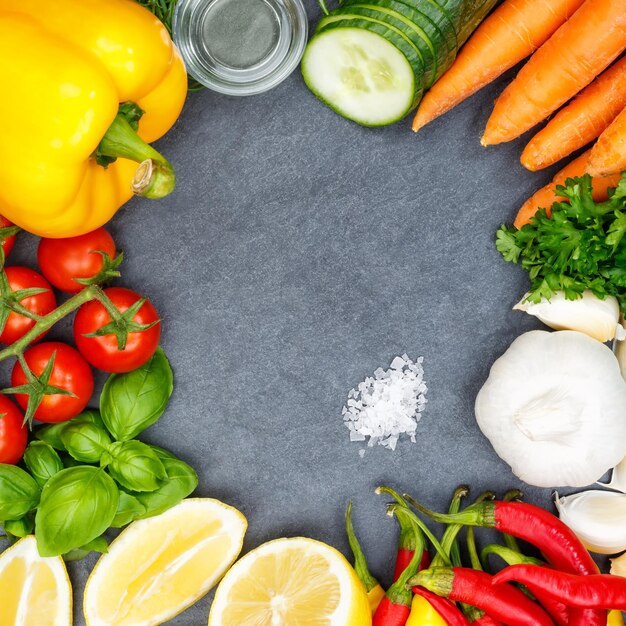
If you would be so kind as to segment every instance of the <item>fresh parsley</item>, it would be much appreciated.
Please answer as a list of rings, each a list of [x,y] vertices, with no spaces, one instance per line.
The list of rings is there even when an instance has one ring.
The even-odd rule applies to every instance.
[[[537,304],[542,298],[550,299],[555,292],[562,291],[567,299],[573,300],[581,297],[584,290],[589,289],[598,297],[603,299],[611,294],[617,298],[622,311],[626,313],[626,177],[622,177],[616,188],[609,192],[609,199],[604,202],[594,202],[592,195],[592,181],[590,176],[568,179],[563,186],[556,186],[557,194],[567,200],[553,203],[550,214],[542,207],[530,221],[520,229],[504,225],[497,231],[496,247],[506,261],[520,264],[528,273],[532,284],[527,300]]]

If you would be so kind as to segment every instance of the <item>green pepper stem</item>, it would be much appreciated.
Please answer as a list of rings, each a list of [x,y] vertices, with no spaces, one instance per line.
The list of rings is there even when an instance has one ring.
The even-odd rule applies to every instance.
[[[411,587],[416,586],[424,587],[436,594],[443,597],[448,597],[452,590],[454,577],[454,573],[452,569],[445,567],[432,567],[420,572],[409,580],[408,583]]]
[[[414,531],[412,522],[404,515],[396,515],[400,528],[400,532],[398,544],[398,548],[411,551],[416,551],[416,535]],[[386,494],[392,497],[399,504],[404,507],[408,506],[406,500],[395,490],[389,486],[381,485],[374,490],[377,495]],[[422,544],[423,547],[423,539]]]
[[[490,555],[494,555],[499,557],[508,565],[528,564],[535,565],[544,566],[545,562],[539,559],[525,555],[519,552],[498,544],[489,544],[482,549],[480,556],[481,560],[486,567]]]
[[[349,501],[346,511],[345,519],[346,521],[346,530],[348,541],[354,557],[354,568],[366,591],[368,593],[379,584],[378,580],[373,576],[369,570],[365,556],[355,533],[352,521],[352,501]]]
[[[140,138],[122,113],[118,113],[98,146],[98,153],[103,156],[114,158],[123,158],[140,163],[132,182],[132,189],[135,194],[153,199],[164,197],[173,191],[176,183],[176,176],[173,167],[161,154]]]

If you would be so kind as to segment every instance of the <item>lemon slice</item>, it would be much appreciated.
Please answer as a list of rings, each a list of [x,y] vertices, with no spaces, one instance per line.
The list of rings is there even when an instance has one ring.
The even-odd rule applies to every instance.
[[[86,584],[84,600],[84,612],[88,626],[152,626],[167,621],[195,602],[212,588],[240,553],[247,524],[245,517],[237,510],[213,499],[186,499],[161,515],[134,522],[111,543],[108,553],[100,558]]]
[[[19,626],[69,626],[72,622],[72,590],[65,565],[62,557],[39,557],[35,537],[29,536],[20,540],[0,555],[0,588],[2,592],[2,599],[0,603],[0,624]]]
[[[287,538],[269,542],[250,552],[231,568],[218,587],[209,617],[208,626],[369,626],[371,622],[371,612],[365,591],[351,566],[337,550],[320,542],[305,538]]]

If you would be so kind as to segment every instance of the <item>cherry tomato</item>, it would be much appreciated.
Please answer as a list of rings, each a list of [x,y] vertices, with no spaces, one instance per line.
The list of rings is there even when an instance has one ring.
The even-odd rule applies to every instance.
[[[14,245],[16,237],[14,234],[4,239],[2,246],[3,251],[5,259],[7,258],[11,251]],[[13,223],[6,218],[0,214],[0,228],[4,228],[8,227],[13,226]]]
[[[22,299],[18,302],[31,312],[40,315],[46,315],[56,308],[56,299],[51,286],[40,274],[30,268],[19,266],[7,266],[5,270],[11,291],[15,292],[20,290],[34,288],[43,288],[48,290],[39,294]],[[12,311],[8,316],[6,324],[0,336],[0,343],[11,344],[19,339],[34,326],[36,321]]]
[[[74,279],[93,278],[103,269],[103,257],[98,251],[105,252],[112,260],[116,255],[116,249],[114,241],[108,231],[102,227],[78,237],[55,239],[41,238],[38,249],[38,263],[41,270],[50,283],[60,290],[69,293],[77,293],[85,287]]]
[[[16,464],[22,457],[27,445],[28,430],[23,424],[24,416],[12,401],[4,395],[0,395],[0,438],[0,463],[11,464]]]
[[[117,373],[131,371],[143,365],[154,353],[159,343],[161,327],[157,311],[151,303],[146,300],[131,321],[140,324],[157,323],[146,330],[128,333],[125,350],[119,351],[115,333],[97,337],[84,337],[85,334],[93,333],[111,322],[111,317],[102,304],[95,299],[81,306],[74,319],[74,337],[77,347],[90,364],[103,371]],[[142,297],[132,290],[124,288],[112,287],[103,291],[122,314]]]
[[[89,365],[76,349],[66,344],[59,342],[45,342],[31,347],[23,354],[27,364],[35,376],[39,377],[45,369],[54,353],[55,356],[53,368],[48,384],[72,392],[76,396],[57,394],[45,395],[34,414],[34,418],[43,422],[53,423],[66,421],[79,414],[87,405],[94,390],[94,380],[92,371]],[[23,385],[28,382],[21,365],[17,361],[12,371],[11,382],[12,387]],[[19,405],[25,410],[28,404],[28,394],[16,394],[15,398]]]

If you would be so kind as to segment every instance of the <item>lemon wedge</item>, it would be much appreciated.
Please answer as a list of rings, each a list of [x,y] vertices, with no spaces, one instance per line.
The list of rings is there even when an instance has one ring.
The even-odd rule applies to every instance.
[[[214,499],[186,499],[161,515],[134,522],[111,543],[108,553],[101,557],[87,581],[84,598],[84,613],[88,626],[152,626],[167,621],[195,602],[213,587],[240,553],[247,524],[245,517],[237,510]]]
[[[70,626],[72,622],[72,590],[65,565],[62,557],[39,557],[35,538],[28,535],[0,554],[0,588],[2,592],[2,600],[0,604],[0,624],[20,626]]]
[[[231,568],[218,587],[207,623],[212,626],[369,626],[372,620],[370,608],[364,588],[349,563],[338,551],[323,543],[308,538],[285,538],[266,543],[246,555]]]

